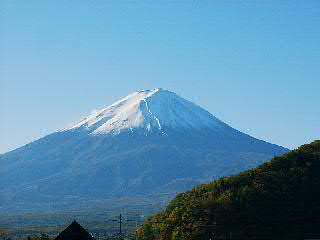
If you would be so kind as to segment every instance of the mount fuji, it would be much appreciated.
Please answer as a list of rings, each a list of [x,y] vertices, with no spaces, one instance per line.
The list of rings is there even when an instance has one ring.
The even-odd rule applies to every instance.
[[[67,208],[74,203],[96,204],[107,199],[112,201],[124,197],[133,198],[138,197],[147,198],[161,195],[172,194],[189,189],[198,184],[213,180],[220,177],[233,174],[254,167],[275,156],[286,153],[288,149],[256,139],[233,128],[224,123],[202,108],[170,91],[158,89],[135,92],[107,107],[95,112],[73,125],[62,129],[10,152],[0,155],[0,211],[11,209],[17,210],[38,209],[59,209],[63,206]]]

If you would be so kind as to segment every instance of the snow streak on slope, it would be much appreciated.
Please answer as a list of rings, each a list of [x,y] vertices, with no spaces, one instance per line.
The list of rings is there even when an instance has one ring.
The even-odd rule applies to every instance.
[[[153,90],[146,90],[135,92],[109,106],[90,115],[78,123],[70,127],[63,130],[64,131],[73,130],[83,128],[87,129],[93,134],[118,134],[124,131],[133,131],[136,129],[142,129],[146,131],[146,133],[152,131],[158,131],[164,133],[167,127],[176,128],[191,128],[195,129],[208,128],[218,128],[226,125],[208,112],[200,107],[180,97],[172,92],[158,88]]]

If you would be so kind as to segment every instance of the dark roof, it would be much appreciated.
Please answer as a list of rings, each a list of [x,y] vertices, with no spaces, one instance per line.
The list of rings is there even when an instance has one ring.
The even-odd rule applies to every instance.
[[[94,240],[90,233],[87,232],[80,224],[75,221],[73,221],[69,226],[58,235],[55,239],[56,240]]]

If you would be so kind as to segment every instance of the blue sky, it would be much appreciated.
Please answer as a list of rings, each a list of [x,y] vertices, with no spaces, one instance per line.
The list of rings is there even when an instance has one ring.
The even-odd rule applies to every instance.
[[[156,1],[13,1],[5,0],[0,3],[0,139],[0,152],[6,152],[65,126],[88,114],[91,110],[105,106],[135,90],[161,87],[173,91],[205,108],[217,117],[234,127],[255,137],[292,148],[320,137],[320,93],[320,1]]]

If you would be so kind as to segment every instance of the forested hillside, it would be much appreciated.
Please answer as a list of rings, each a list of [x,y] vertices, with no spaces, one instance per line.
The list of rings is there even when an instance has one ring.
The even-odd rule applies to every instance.
[[[205,239],[296,239],[309,238],[320,233],[320,141],[318,140],[310,144],[305,145],[280,157],[276,157],[259,167],[234,176],[223,178],[217,181],[197,187],[191,191],[178,195],[167,207],[164,211],[149,219],[137,232],[138,239],[160,239],[164,240]]]

